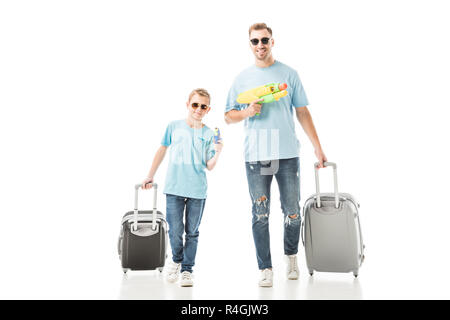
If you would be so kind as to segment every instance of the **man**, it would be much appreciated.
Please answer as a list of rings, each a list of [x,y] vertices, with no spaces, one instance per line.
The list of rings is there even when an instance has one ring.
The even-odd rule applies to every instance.
[[[225,112],[225,120],[227,124],[239,122],[245,120],[245,162],[250,195],[252,202],[252,228],[257,257],[258,266],[261,271],[261,278],[258,284],[262,287],[273,287],[273,275],[270,248],[270,240],[268,219],[270,211],[270,187],[274,175],[276,179],[280,193],[281,206],[285,218],[284,235],[284,250],[288,264],[287,271],[287,278],[293,280],[298,279],[299,275],[297,256],[301,222],[300,208],[299,153],[299,143],[295,133],[295,124],[293,118],[294,109],[299,122],[315,148],[315,154],[319,161],[319,167],[323,168],[323,162],[327,160],[320,143],[310,114],[307,107],[308,101],[301,82],[296,71],[284,64],[275,60],[272,54],[274,43],[271,29],[264,23],[255,23],[249,29],[250,47],[255,57],[255,64],[241,72],[236,78],[229,92]],[[288,95],[275,102],[264,104],[259,103],[262,99],[255,100],[249,104],[240,104],[236,101],[238,93],[270,83],[287,83]]]

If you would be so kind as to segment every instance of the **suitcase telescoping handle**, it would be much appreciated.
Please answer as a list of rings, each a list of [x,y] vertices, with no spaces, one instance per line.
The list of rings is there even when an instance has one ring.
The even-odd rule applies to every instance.
[[[334,184],[335,206],[337,208],[339,208],[339,196],[338,192],[337,175],[337,167],[336,163],[330,162],[325,162],[323,163],[324,167],[332,166],[333,168]],[[319,182],[319,173],[318,175],[319,169],[319,164],[317,161],[314,166],[315,168],[315,179],[316,187],[317,203],[317,207],[321,207],[320,191]]]
[[[157,207],[157,184],[152,182],[152,186],[154,190],[153,203],[153,209],[152,226],[152,230],[156,230]],[[138,192],[140,187],[141,189],[142,185],[143,184],[136,184],[135,187],[135,196],[134,213],[134,217],[133,230],[135,231],[137,230],[138,214]]]

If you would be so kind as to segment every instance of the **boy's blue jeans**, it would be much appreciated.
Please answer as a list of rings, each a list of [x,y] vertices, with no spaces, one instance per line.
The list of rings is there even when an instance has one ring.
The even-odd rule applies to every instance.
[[[167,193],[166,198],[167,221],[169,225],[169,237],[172,250],[172,258],[175,263],[181,263],[181,272],[187,271],[192,273],[192,267],[194,266],[197,249],[199,233],[199,228],[205,204],[206,199],[198,199],[182,197],[174,195],[168,194]],[[185,225],[183,222],[184,212],[186,212],[185,217]],[[185,241],[183,245],[183,235],[185,231]]]
[[[281,208],[284,215],[284,253],[287,255],[297,254],[298,248],[301,222],[300,207],[299,203],[300,199],[300,167],[299,158],[274,160],[270,161],[246,162],[246,169],[247,177],[252,204],[252,228],[259,269],[272,268],[270,248],[269,220],[270,208],[270,188],[274,174],[278,184],[280,196]]]

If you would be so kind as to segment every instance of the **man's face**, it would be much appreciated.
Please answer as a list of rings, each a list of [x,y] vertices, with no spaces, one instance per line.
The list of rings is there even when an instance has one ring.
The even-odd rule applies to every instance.
[[[249,39],[250,47],[256,59],[260,60],[264,60],[272,55],[271,50],[274,44],[274,41],[271,36],[267,29],[262,29],[264,30],[253,30],[250,35]],[[253,39],[257,39],[259,41],[256,45],[251,42],[257,40],[253,40]],[[263,43],[262,39],[266,40],[269,39],[267,44],[263,44]]]
[[[204,116],[208,113],[210,109],[209,104],[209,98],[196,94],[194,94],[191,99],[187,102],[187,106],[189,113],[190,116],[194,119],[198,121],[201,121]]]

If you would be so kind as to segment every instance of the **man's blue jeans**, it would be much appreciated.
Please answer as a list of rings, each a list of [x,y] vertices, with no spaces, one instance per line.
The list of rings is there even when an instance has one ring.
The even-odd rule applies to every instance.
[[[187,271],[192,272],[192,267],[194,266],[197,249],[199,233],[199,228],[205,204],[206,199],[198,199],[182,197],[174,195],[167,194],[166,199],[167,221],[169,225],[169,237],[172,250],[172,258],[175,263],[181,263],[181,272]],[[185,241],[183,246],[183,235],[185,231]],[[185,217],[185,225],[183,222],[184,212],[186,212]]]
[[[269,224],[270,204],[271,200],[270,193],[271,184],[274,174],[278,184],[280,196],[281,208],[284,215],[284,253],[287,255],[297,254],[298,248],[301,222],[300,207],[299,203],[300,199],[300,167],[299,158],[274,160],[270,161],[246,162],[246,167],[247,177],[252,204],[252,228],[257,257],[258,265],[260,270],[272,267],[270,248]]]

